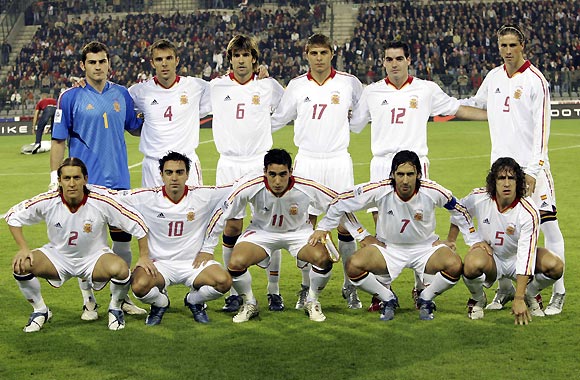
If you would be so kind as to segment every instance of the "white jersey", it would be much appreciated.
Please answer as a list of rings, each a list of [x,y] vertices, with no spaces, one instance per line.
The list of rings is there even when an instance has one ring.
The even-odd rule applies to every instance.
[[[268,187],[267,180],[263,175],[246,180],[240,180],[239,184],[230,194],[222,207],[222,215],[217,215],[208,228],[208,245],[203,251],[212,252],[216,244],[224,224],[226,220],[233,218],[246,208],[249,202],[253,207],[252,219],[248,229],[259,230],[274,233],[280,233],[313,229],[309,219],[309,206],[325,210],[337,195],[335,191],[308,179],[292,176],[287,190],[280,196],[274,195]],[[360,239],[368,234],[352,214],[343,219],[345,226],[354,238]]]
[[[487,108],[487,112],[492,146],[491,159],[492,163],[501,157],[512,157],[522,166],[527,174],[537,177],[541,169],[548,166],[548,144],[550,129],[550,116],[551,112],[549,88],[546,80],[540,71],[527,60],[513,76],[509,77],[503,65],[495,68],[488,73],[474,97],[462,100],[462,104],[483,108]]]
[[[145,156],[159,159],[170,151],[175,151],[192,157],[199,143],[200,118],[206,116],[211,110],[209,90],[209,83],[199,78],[178,76],[170,88],[165,88],[154,78],[134,85],[129,88],[129,92],[134,101],[137,111],[144,113],[144,124],[142,128],[139,149]]]
[[[355,76],[332,69],[330,76],[322,84],[318,84],[309,73],[300,76],[291,80],[277,109],[272,117],[273,132],[282,127],[294,119],[294,144],[301,150],[312,153],[320,153],[324,154],[345,151],[348,147],[350,139],[350,134],[348,118],[349,112],[358,101],[362,92],[362,84]]]
[[[44,220],[46,224],[49,241],[49,247],[54,249],[65,258],[77,261],[96,253],[105,248],[109,251],[108,244],[108,225],[114,225],[139,239],[147,235],[148,229],[140,214],[133,209],[121,204],[111,197],[103,193],[90,191],[84,198],[80,207],[73,214],[58,191],[53,191],[40,194],[33,198],[23,201],[10,209],[5,217],[9,226],[19,227],[36,224]]]
[[[401,150],[410,150],[416,152],[420,157],[428,155],[427,138],[427,124],[430,116],[443,115],[454,115],[460,107],[460,103],[458,99],[448,96],[436,83],[409,76],[407,81],[398,89],[388,78],[375,82],[364,89],[361,97],[354,109],[350,123],[351,131],[360,133],[371,119],[371,149],[374,156],[385,156],[396,153]]]
[[[164,187],[147,188],[119,191],[118,195],[120,202],[129,205],[140,211],[149,227],[149,244],[150,256],[151,260],[193,261],[201,249],[207,227],[211,217],[221,205],[221,201],[231,192],[231,186],[221,187],[194,187],[188,186],[179,202],[175,203],[166,195]]]
[[[485,188],[474,189],[474,190],[461,201],[477,221],[479,234],[483,240],[489,244],[493,249],[494,258],[503,262],[515,262],[516,274],[521,275],[534,275],[537,246],[540,228],[540,214],[529,197],[517,200],[507,209],[502,212],[498,210],[497,202],[490,197]]]
[[[387,244],[411,247],[429,245],[439,238],[435,234],[436,220],[435,207],[444,207],[458,220],[457,224],[468,240],[472,244],[480,240],[477,235],[470,215],[464,206],[455,199],[451,192],[433,181],[425,180],[420,180],[420,186],[411,199],[406,202],[400,199],[395,190],[391,178],[378,182],[373,182],[357,185],[353,190],[340,194],[330,206],[325,217],[320,221],[317,228],[329,231],[337,227],[341,216],[346,212],[353,212],[371,207],[378,207],[378,217],[376,225],[376,235],[379,240]]]
[[[272,146],[271,115],[278,105],[285,89],[273,78],[258,79],[255,75],[247,82],[243,84],[238,82],[232,73],[213,79],[210,83],[211,105],[213,110],[212,131],[217,151],[222,155],[233,157],[250,157],[259,155],[263,156]]]

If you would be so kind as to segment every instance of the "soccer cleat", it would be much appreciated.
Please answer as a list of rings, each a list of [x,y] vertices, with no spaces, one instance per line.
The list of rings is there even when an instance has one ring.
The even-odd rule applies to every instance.
[[[485,318],[484,317],[484,310],[486,303],[487,303],[485,298],[481,301],[477,301],[473,299],[470,298],[467,303],[468,311],[467,315],[469,319],[476,320]]]
[[[283,311],[285,307],[284,305],[282,296],[278,294],[269,294],[267,295],[269,306],[269,310],[272,311]]]
[[[346,300],[348,308],[353,309],[361,309],[362,307],[362,303],[359,298],[358,296],[356,287],[353,285],[347,285],[346,287],[342,289],[342,295],[345,300]]]
[[[120,330],[125,328],[124,314],[122,310],[109,309],[108,312],[108,326],[109,330],[115,331]]]
[[[210,322],[206,312],[205,310],[207,306],[204,304],[193,304],[188,302],[187,297],[189,293],[187,293],[184,298],[184,305],[189,308],[196,322],[205,324]]]
[[[505,290],[498,288],[492,302],[488,304],[485,308],[487,310],[501,310],[508,302],[513,300],[515,295],[515,287],[512,285],[509,290]]]
[[[423,289],[412,288],[412,296],[414,303],[416,309],[419,310],[418,300]]]
[[[305,304],[304,308],[305,312],[309,317],[310,320],[317,322],[321,322],[325,321],[326,317],[323,313],[321,307],[320,303],[317,301],[310,301]]]
[[[96,320],[99,318],[97,308],[98,310],[98,306],[99,305],[94,302],[90,301],[83,305],[83,310],[81,315],[81,319],[87,321],[91,321]]]
[[[222,311],[227,312],[237,312],[240,308],[243,303],[243,299],[241,296],[237,295],[231,295],[225,299],[225,303],[223,307],[222,306]]]
[[[525,297],[525,301],[529,309],[532,316],[539,317],[544,317],[545,315],[544,311],[542,309],[542,302],[541,295],[531,296],[530,296],[526,294]]]
[[[301,285],[301,290],[297,293],[298,299],[295,306],[295,309],[300,310],[300,309],[304,309],[306,302],[309,290],[309,286]]]
[[[48,311],[43,313],[41,312],[33,312],[30,316],[27,325],[22,330],[27,333],[32,332],[36,332],[40,331],[44,324],[49,321],[52,317],[52,313],[49,309]]]
[[[418,298],[417,303],[419,306],[419,318],[422,320],[433,320],[434,318],[433,312],[436,311],[436,307],[435,303],[431,300],[425,300],[421,298]]]
[[[123,312],[129,315],[144,315],[148,313],[145,309],[141,308],[134,304],[128,296],[122,301],[121,308]]]
[[[168,309],[170,307],[170,303],[165,307],[160,307],[152,305],[151,304],[151,309],[145,320],[145,324],[150,326],[159,325],[161,322],[164,314]]]
[[[561,313],[563,308],[563,306],[565,299],[565,294],[564,294],[557,293],[552,295],[550,302],[546,309],[544,311],[545,315],[556,315]]]
[[[382,321],[388,321],[394,319],[395,313],[395,309],[399,306],[397,298],[396,297],[388,301],[382,301],[380,304],[381,308],[380,311],[380,315],[379,319]]]
[[[371,300],[371,304],[369,306],[367,310],[370,312],[373,312],[381,310],[381,300],[375,296],[373,296]]]
[[[241,307],[238,313],[232,319],[234,323],[241,323],[246,322],[253,318],[258,316],[259,314],[259,310],[257,304],[256,305],[245,303],[241,306]]]

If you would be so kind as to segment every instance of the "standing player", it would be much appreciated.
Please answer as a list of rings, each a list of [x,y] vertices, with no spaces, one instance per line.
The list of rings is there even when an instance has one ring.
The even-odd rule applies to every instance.
[[[95,289],[101,290],[110,279],[111,298],[108,314],[108,327],[112,330],[119,330],[125,328],[125,323],[121,305],[126,296],[130,285],[131,273],[126,262],[112,252],[107,244],[107,224],[114,224],[129,232],[138,238],[140,258],[137,264],[141,271],[155,275],[156,271],[148,257],[147,228],[140,216],[131,209],[123,206],[108,196],[90,191],[86,186],[88,178],[87,168],[79,158],[69,157],[57,168],[58,190],[40,194],[13,207],[7,214],[5,218],[19,249],[12,263],[15,278],[22,293],[34,308],[24,332],[38,332],[53,315],[42,298],[38,277],[47,279],[52,286],[59,287],[71,277],[90,278]],[[22,232],[22,226],[35,224],[41,221],[46,221],[49,242],[40,248],[30,250]]]
[[[41,146],[43,136],[46,125],[49,124],[52,126],[56,109],[56,99],[43,95],[42,99],[36,104],[34,116],[33,115],[32,127],[36,126],[36,132],[35,143],[27,146],[23,153],[28,154],[34,154],[46,151]]]
[[[227,269],[233,277],[233,286],[239,294],[244,297],[244,302],[238,314],[233,317],[233,322],[238,323],[246,322],[260,313],[251,286],[251,276],[247,269],[252,265],[267,266],[272,251],[286,249],[297,259],[311,264],[307,299],[304,309],[312,321],[321,322],[325,320],[318,297],[329,281],[332,261],[327,249],[320,243],[309,246],[308,238],[312,233],[308,208],[312,205],[324,211],[337,193],[313,181],[292,176],[292,159],[287,151],[280,149],[271,149],[264,157],[264,175],[255,177],[240,183],[224,203],[220,224],[213,222],[208,228],[208,237],[202,251],[212,253],[218,239],[221,223],[239,214],[250,203],[253,207],[252,221],[235,246]],[[353,215],[348,215],[349,219],[343,218],[350,231],[360,238],[368,236],[357,230],[360,226]]]
[[[160,275],[155,276],[140,267],[135,269],[132,282],[132,289],[137,298],[143,302],[151,305],[151,310],[145,322],[148,325],[159,325],[170,304],[166,289],[169,285],[182,284],[190,288],[184,299],[184,303],[191,311],[195,320],[200,323],[208,323],[209,319],[205,310],[205,302],[219,298],[231,288],[231,278],[221,265],[210,254],[200,252],[209,220],[220,203],[228,194],[232,188],[194,187],[186,185],[190,169],[191,162],[189,158],[179,153],[170,152],[159,161],[159,170],[165,186],[152,188],[124,191],[119,193],[119,200],[133,207],[139,211],[150,228],[149,233],[150,256]]]
[[[272,146],[271,113],[278,105],[284,91],[281,85],[273,78],[259,79],[255,73],[258,67],[259,51],[255,39],[242,35],[236,35],[229,42],[226,51],[231,68],[230,73],[210,81],[211,104],[213,111],[212,130],[216,147],[220,155],[217,165],[216,178],[216,185],[232,183],[247,173],[260,172],[265,154]],[[269,309],[275,311],[282,311],[284,307],[283,300],[279,293],[280,250],[272,253],[269,269],[268,296],[270,302]],[[228,266],[230,257],[234,246],[242,231],[245,209],[233,219],[227,220],[222,239],[223,243],[222,249],[224,265]],[[230,312],[237,311],[242,301],[241,297],[232,290],[232,294],[226,298],[224,310]]]
[[[462,205],[456,201],[451,192],[434,182],[422,179],[421,164],[416,153],[404,150],[394,155],[389,179],[358,185],[351,191],[343,193],[331,204],[326,215],[320,222],[310,241],[312,245],[338,225],[339,220],[344,213],[353,212],[371,207],[378,207],[378,215],[376,229],[376,237],[380,243],[365,246],[354,254],[347,267],[347,274],[354,284],[381,300],[380,319],[386,321],[393,319],[398,300],[389,288],[377,280],[376,275],[388,275],[392,280],[396,279],[404,268],[413,268],[421,277],[425,274],[435,275],[430,285],[424,289],[417,300],[420,320],[431,320],[436,309],[433,298],[451,288],[459,281],[462,271],[461,258],[455,253],[453,244],[443,244],[434,233],[436,220],[435,207],[444,207],[454,216],[467,242],[474,243],[478,240],[470,215]]]
[[[69,155],[80,158],[86,165],[90,173],[90,183],[114,189],[130,189],[127,152],[124,136],[125,130],[136,134],[143,122],[136,117],[133,101],[125,88],[107,80],[110,67],[108,48],[102,43],[93,41],[83,47],[80,64],[81,69],[85,72],[85,86],[71,88],[62,93],[59,99],[52,134],[51,159],[51,188],[55,188],[57,181],[56,170],[62,161],[65,150],[65,142],[68,141]],[[110,232],[113,243],[113,251],[131,265],[130,235],[112,226]],[[84,300],[83,312],[81,316],[82,320],[94,320],[98,318],[96,302],[89,282],[78,278]],[[127,296],[122,309],[129,314],[146,314],[145,310],[134,305]]]
[[[478,221],[478,231],[484,242],[473,246],[465,257],[464,272],[464,281],[471,294],[468,304],[468,318],[473,319],[483,319],[486,297],[482,287],[489,287],[498,279],[505,278],[516,281],[516,289],[512,306],[512,313],[515,317],[515,324],[528,324],[532,316],[541,316],[545,315],[534,296],[542,289],[554,283],[563,274],[563,262],[548,250],[537,246],[540,216],[531,199],[525,197],[526,183],[524,172],[514,159],[505,157],[496,160],[487,176],[485,188],[475,189],[461,202]],[[453,223],[447,240],[455,242],[459,231]]]
[[[434,82],[420,79],[409,75],[409,67],[411,63],[409,46],[405,42],[395,41],[387,44],[385,48],[384,66],[387,73],[387,77],[370,85],[364,89],[360,100],[354,109],[350,123],[351,130],[360,133],[371,119],[371,148],[373,155],[370,166],[370,180],[375,183],[385,178],[385,174],[390,172],[393,157],[399,150],[411,150],[419,156],[423,178],[429,178],[428,174],[429,166],[427,140],[427,124],[430,116],[443,115],[455,115],[460,118],[474,120],[487,120],[486,112],[473,107],[461,106],[459,100],[449,96]],[[425,286],[416,275],[413,295],[415,300]],[[373,300],[373,304],[369,310],[378,309],[377,300]],[[372,209],[375,224],[377,215],[376,209]],[[383,278],[383,282],[388,283],[389,279]]]
[[[491,162],[495,162],[499,157],[513,157],[526,172],[527,195],[531,196],[536,206],[540,210],[541,226],[545,241],[545,247],[565,262],[564,247],[564,240],[558,224],[555,191],[548,158],[548,143],[550,131],[550,118],[551,112],[549,86],[542,73],[523,56],[526,38],[518,25],[504,25],[497,32],[499,51],[505,63],[489,72],[474,97],[463,100],[461,104],[472,105],[487,109],[492,147]],[[553,285],[551,301],[545,311],[548,316],[561,313],[565,298],[564,276]],[[515,291],[511,280],[501,280],[495,298],[487,309],[501,309],[505,303],[512,299]]]
[[[348,150],[350,135],[348,116],[349,112],[358,101],[362,91],[362,84],[355,76],[337,71],[331,65],[333,55],[333,47],[329,38],[321,34],[314,34],[307,41],[305,52],[310,68],[308,72],[291,80],[277,109],[272,118],[272,126],[275,131],[294,119],[294,143],[298,148],[295,171],[297,175],[314,180],[339,192],[351,187],[354,183],[354,178],[352,160]],[[344,267],[356,249],[356,243],[344,228],[339,227],[338,233],[339,245]],[[362,307],[355,288],[345,275],[342,293],[349,308],[357,309]],[[296,308],[302,308],[308,289],[308,267],[303,272],[303,281]],[[313,225],[317,216],[323,212],[319,209],[310,209]]]
[[[202,176],[200,162],[195,150],[199,143],[200,118],[206,116],[211,110],[209,91],[209,83],[199,78],[178,76],[177,71],[178,59],[176,46],[168,40],[161,39],[154,42],[150,47],[151,63],[155,70],[156,74],[152,79],[134,85],[129,88],[129,92],[135,103],[136,109],[144,114],[144,122],[141,134],[139,149],[144,155],[142,171],[142,187],[163,186],[162,180],[159,175],[158,160],[170,151],[181,152],[193,161],[193,169],[189,176],[188,185],[202,185]]]

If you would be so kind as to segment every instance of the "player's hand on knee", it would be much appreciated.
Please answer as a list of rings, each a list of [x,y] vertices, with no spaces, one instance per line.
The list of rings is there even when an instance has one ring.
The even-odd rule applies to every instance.
[[[386,247],[386,245],[382,242],[378,240],[375,236],[370,236],[370,235],[361,240],[360,243],[361,248],[372,245],[378,245],[384,247]]]
[[[140,257],[135,267],[140,267],[144,269],[147,274],[153,277],[157,277],[158,271],[153,262],[148,258],[146,258]]]
[[[33,258],[32,251],[25,249],[20,249],[17,253],[13,259],[12,263],[13,271],[17,274],[21,274],[25,272],[26,268],[26,261],[29,260],[31,268],[33,265]]]
[[[205,252],[199,252],[192,264],[193,268],[198,268],[205,264],[207,262],[211,260],[213,260],[213,255],[209,253]]]
[[[308,242],[311,246],[316,246],[316,244],[320,243],[325,244],[326,242],[326,237],[328,233],[328,231],[320,230],[315,230],[311,236],[309,237]]]

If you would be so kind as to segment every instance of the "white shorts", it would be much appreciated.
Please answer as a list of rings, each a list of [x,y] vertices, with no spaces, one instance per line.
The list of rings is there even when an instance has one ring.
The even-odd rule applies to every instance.
[[[164,186],[159,167],[159,159],[147,156],[144,156],[142,163],[142,187],[149,187]],[[187,185],[198,186],[203,184],[201,166],[198,156],[194,153],[187,156],[191,159],[191,165],[188,179],[186,183]]]
[[[190,260],[157,260],[153,263],[165,280],[165,288],[171,285],[182,284],[188,287],[192,287],[195,280],[200,273],[206,268],[212,265],[218,265],[223,268],[220,263],[214,260],[209,260],[204,264],[197,268],[192,267],[193,262]]]
[[[314,231],[311,229],[304,229],[296,231],[276,233],[269,232],[261,230],[256,230],[248,228],[240,237],[237,241],[236,245],[242,242],[248,242],[259,246],[265,250],[268,257],[256,265],[266,269],[269,264],[271,253],[276,250],[285,249],[294,257],[296,258],[299,252],[304,246],[308,244],[308,240]]]
[[[259,175],[263,174],[263,163],[265,152],[264,154],[251,157],[236,157],[220,156],[217,164],[216,173],[216,185],[223,185],[232,183],[245,175],[254,174]],[[243,219],[247,213],[245,209],[233,217],[236,219]]]
[[[347,150],[335,153],[321,154],[306,152],[299,150],[295,160],[294,169],[294,175],[312,180],[330,188],[337,192],[342,192],[354,187],[354,179],[352,159]],[[321,215],[325,210],[319,210],[309,207],[309,214],[314,215]]]
[[[395,154],[390,154],[386,156],[375,156],[371,159],[370,168],[370,182],[377,182],[389,178],[392,167],[392,161]],[[425,156],[418,156],[421,164],[422,178],[425,179],[429,178],[428,173],[430,163],[429,159]]]
[[[538,175],[536,179],[535,191],[532,195],[532,199],[537,208],[541,211],[546,211],[551,212],[555,211],[556,207],[556,197],[555,193],[554,182],[549,168],[544,168]]]
[[[410,248],[406,247],[390,245],[386,248],[379,245],[374,245],[380,251],[387,265],[387,269],[392,280],[395,280],[400,274],[404,268],[410,268],[414,270],[416,274],[421,278],[422,282],[425,282],[424,275],[425,267],[430,257],[440,248],[446,246],[442,244],[435,246],[428,245]]]
[[[106,253],[115,254],[109,247],[104,247],[98,251],[91,253],[84,257],[80,258],[74,258],[66,257],[59,253],[55,247],[49,243],[37,249],[43,252],[56,269],[60,280],[46,279],[53,286],[58,288],[71,278],[76,277],[92,280],[92,275],[97,261]],[[100,290],[105,286],[107,282],[92,282],[93,289]]]

